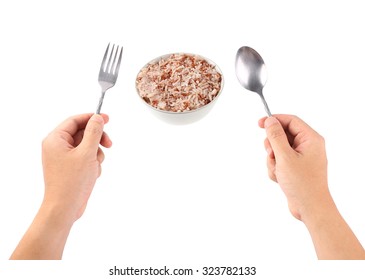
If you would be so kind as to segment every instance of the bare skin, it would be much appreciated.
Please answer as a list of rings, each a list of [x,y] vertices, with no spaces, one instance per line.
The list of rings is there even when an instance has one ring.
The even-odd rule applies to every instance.
[[[44,200],[33,222],[13,253],[10,259],[61,259],[68,236],[74,222],[82,216],[97,179],[101,173],[101,165],[104,159],[104,154],[99,145],[109,148],[112,144],[110,138],[103,132],[104,124],[108,122],[108,117],[104,115],[83,114],[69,118],[61,124],[44,139],[42,149],[42,154],[45,188]],[[324,139],[303,121],[295,116],[285,115],[275,115],[275,117],[264,118],[259,121],[259,126],[265,129],[267,134],[265,145],[267,152],[267,164],[269,177],[279,184],[287,198],[289,209],[293,216],[305,224],[310,233],[319,259],[365,259],[365,251],[350,228],[340,214],[330,194],[327,179],[327,161]]]
[[[101,165],[104,159],[104,154],[99,145],[109,148],[112,144],[110,139],[103,131],[104,124],[108,122],[108,115],[83,114],[69,118],[62,123],[44,139],[42,146],[42,157],[45,188],[44,198],[40,208],[32,223],[13,253],[10,259],[61,259],[67,238],[74,222],[82,216],[97,179],[101,173]]]
[[[269,177],[279,184],[287,198],[289,209],[293,216],[305,224],[312,238],[318,259],[365,259],[365,253],[364,249],[350,228],[340,214],[333,200],[328,187],[327,174],[327,160],[324,139],[308,125],[296,116],[286,115],[275,115],[275,117],[264,118],[259,121],[259,126],[265,129],[267,134],[264,145],[267,152],[267,164]]]

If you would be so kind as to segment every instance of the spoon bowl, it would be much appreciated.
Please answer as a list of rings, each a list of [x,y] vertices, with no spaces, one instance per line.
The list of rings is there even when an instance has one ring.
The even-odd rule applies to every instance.
[[[236,71],[236,75],[241,85],[248,90],[255,92],[260,96],[265,107],[266,112],[269,116],[273,116],[272,115],[264,97],[262,92],[267,80],[267,75],[266,66],[261,56],[253,49],[247,46],[243,46],[237,51],[236,58],[235,67]]]

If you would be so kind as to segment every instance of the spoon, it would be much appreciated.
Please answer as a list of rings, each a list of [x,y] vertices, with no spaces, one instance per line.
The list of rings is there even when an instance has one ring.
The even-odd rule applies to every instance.
[[[236,75],[241,85],[248,90],[255,92],[260,96],[263,103],[266,111],[269,116],[273,116],[272,115],[264,97],[262,91],[267,79],[266,67],[264,62],[261,56],[253,49],[247,46],[243,46],[237,51],[236,58],[235,67],[236,71]]]

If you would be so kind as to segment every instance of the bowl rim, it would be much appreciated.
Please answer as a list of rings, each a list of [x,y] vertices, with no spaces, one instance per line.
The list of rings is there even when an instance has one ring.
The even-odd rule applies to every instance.
[[[205,109],[210,106],[209,105],[214,103],[218,98],[223,90],[224,84],[224,77],[223,73],[219,67],[215,62],[210,59],[198,54],[183,52],[175,52],[167,54],[161,55],[153,59],[144,65],[138,72],[135,80],[135,84],[136,92],[138,96],[142,101],[142,102],[150,108],[158,112],[161,112],[167,114],[179,115],[186,114],[194,113],[203,109]],[[214,67],[221,76],[220,88],[219,91],[212,101],[205,105],[200,107],[193,110],[178,112],[168,111],[159,109],[147,103],[141,96],[138,89],[137,84],[137,80],[138,76],[142,69],[143,69],[147,66],[161,60],[162,59],[170,57],[172,55],[184,55],[193,56],[206,60],[210,65]]]

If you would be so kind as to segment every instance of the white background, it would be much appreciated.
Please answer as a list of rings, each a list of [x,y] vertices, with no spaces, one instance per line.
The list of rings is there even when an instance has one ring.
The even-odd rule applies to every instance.
[[[339,209],[361,242],[365,244],[364,166],[362,160],[365,156],[363,110],[365,50],[364,30],[365,20],[362,1],[208,1],[136,1],[3,1],[0,5],[0,37],[1,120],[0,233],[0,272],[10,280],[32,275],[65,279],[61,276],[77,275],[84,279],[108,279],[108,269],[112,267],[137,267],[162,266],[199,268],[203,266],[257,266],[260,273],[255,279],[277,279],[286,274],[304,278],[310,275],[340,277],[360,268],[364,263],[318,263],[309,234],[303,224],[291,216],[280,188],[267,177],[266,154],[263,145],[265,134],[257,125],[257,120],[266,114],[258,96],[243,89],[237,81],[234,70],[234,60],[237,49],[243,45],[252,46],[263,56],[268,68],[268,80],[264,92],[272,113],[297,114],[325,137],[329,162],[330,189]],[[105,128],[115,144],[106,153],[102,176],[98,180],[84,216],[74,225],[65,249],[63,263],[43,262],[11,262],[7,260],[35,215],[43,196],[43,184],[41,160],[41,141],[57,124],[73,114],[95,111],[100,92],[97,77],[102,57],[108,42],[124,45],[123,60],[117,85],[107,93],[102,111],[110,115],[110,122]],[[173,126],[155,118],[139,100],[134,87],[135,78],[140,68],[151,59],[170,52],[196,53],[211,59],[219,65],[225,77],[225,87],[211,112],[203,119],[191,125]]]

